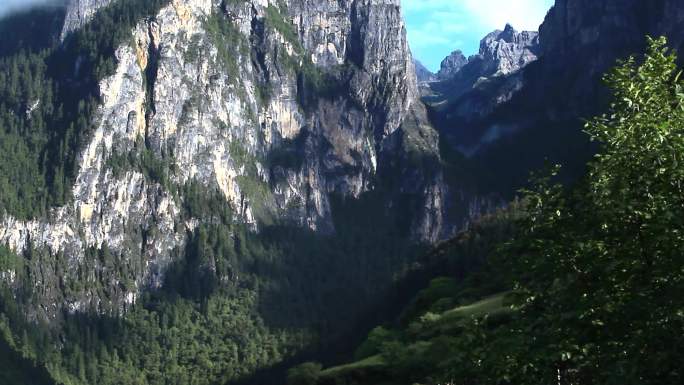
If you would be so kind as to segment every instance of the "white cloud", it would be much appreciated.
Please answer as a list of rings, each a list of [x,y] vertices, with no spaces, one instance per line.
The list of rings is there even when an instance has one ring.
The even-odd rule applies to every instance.
[[[549,8],[553,4],[553,0],[403,0],[402,4],[405,14],[414,13],[425,13],[433,15],[440,13],[452,19],[459,19],[468,18],[482,27],[493,30],[504,26],[509,23],[519,30],[536,30],[544,18]]]
[[[507,23],[509,23],[519,30],[537,30],[551,5],[550,0],[511,0],[507,1],[503,0],[462,0],[465,10],[478,19],[481,25],[493,29],[500,28]]]
[[[63,6],[66,0],[0,0],[0,18],[12,13],[36,7],[47,6]]]

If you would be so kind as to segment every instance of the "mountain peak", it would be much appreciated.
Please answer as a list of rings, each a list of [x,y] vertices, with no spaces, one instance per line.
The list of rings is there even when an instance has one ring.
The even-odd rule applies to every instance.
[[[505,26],[504,30],[498,36],[498,40],[503,40],[507,42],[512,42],[517,34],[519,33],[517,31],[511,24],[507,23]]]
[[[455,50],[447,57],[441,62],[441,67],[437,75],[440,80],[448,79],[452,77],[457,73],[467,64],[468,64],[468,60],[465,56],[461,50]]]

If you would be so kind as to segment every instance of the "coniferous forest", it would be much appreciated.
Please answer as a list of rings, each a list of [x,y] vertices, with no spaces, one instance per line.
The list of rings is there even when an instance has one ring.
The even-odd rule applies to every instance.
[[[486,167],[498,154],[463,155],[447,138],[453,116],[417,96],[425,85],[416,81],[413,64],[396,67],[397,60],[369,60],[396,31],[381,29],[399,7],[357,2],[318,12],[347,27],[344,60],[327,63],[308,44],[305,10],[319,6],[296,0],[257,4],[250,0],[209,1],[195,39],[182,32],[184,71],[199,71],[175,88],[190,87],[194,94],[178,108],[171,139],[155,137],[153,122],[161,104],[158,85],[168,69],[157,62],[177,62],[167,17],[190,31],[197,0],[113,0],[73,32],[59,37],[70,7],[35,8],[0,17],[0,384],[95,385],[207,385],[230,384],[346,385],[396,384],[505,385],[683,384],[684,374],[684,79],[675,44],[664,37],[643,37],[628,57],[609,61],[590,115],[557,120],[576,129],[571,135],[581,148],[570,166],[535,157],[528,182],[520,187]],[[107,217],[105,210],[84,215],[74,191],[88,144],[117,127],[99,127],[107,104],[100,89],[122,69],[121,47],[128,47],[138,61],[144,91],[142,128],[128,153],[102,149],[102,175],[92,185],[104,190],[110,181],[138,177],[154,190],[137,189],[132,182],[106,199],[114,201],[135,190],[135,202],[154,201],[148,223],[124,216],[123,235],[112,224],[94,226],[113,242],[94,242],[87,219]],[[207,165],[187,155],[208,141],[225,142],[231,171],[184,178],[180,160],[191,159],[198,171]],[[301,132],[289,138],[280,117],[290,100],[301,117]],[[570,80],[544,68],[544,57],[519,76],[558,76],[558,89],[579,78],[574,69]],[[181,240],[163,254],[164,202],[174,208],[170,239]],[[497,88],[498,76],[477,79],[478,104]],[[210,131],[215,124],[220,132],[183,145],[182,132]],[[211,119],[202,120],[216,98],[228,100]],[[69,234],[82,249],[49,241]],[[492,112],[492,120],[510,113],[517,100]],[[140,25],[145,25],[150,51],[141,52]],[[534,154],[542,137],[515,149]],[[299,200],[288,200],[299,183],[306,183]],[[159,150],[164,140],[188,151]],[[329,27],[323,38],[333,47],[337,37]],[[406,43],[402,24],[397,41]],[[526,98],[538,91],[521,88]],[[385,128],[396,119],[396,132]]]

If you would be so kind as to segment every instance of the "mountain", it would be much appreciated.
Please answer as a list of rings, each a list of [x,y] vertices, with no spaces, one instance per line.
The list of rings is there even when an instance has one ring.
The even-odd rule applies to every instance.
[[[442,61],[440,65],[440,69],[437,75],[439,79],[444,80],[450,79],[454,76],[468,63],[468,59],[463,55],[462,51],[458,50],[453,52]]]
[[[678,32],[683,20],[681,7],[672,1],[641,2],[637,1],[620,2],[607,0],[594,2],[563,0],[555,3],[540,28],[539,35],[528,33],[531,45],[505,62],[523,64],[522,69],[518,66],[503,66],[498,76],[487,75],[485,79],[478,81],[479,69],[469,72],[467,65],[454,80],[432,86],[438,96],[431,96],[425,100],[431,105],[432,121],[450,146],[471,158],[476,167],[485,170],[490,177],[485,177],[480,186],[483,191],[509,192],[509,196],[527,181],[529,170],[540,169],[546,160],[565,164],[568,177],[576,177],[584,173],[584,164],[595,150],[582,132],[582,120],[602,110],[608,94],[601,81],[603,74],[619,60],[644,49],[646,35],[669,37],[672,47],[682,47],[682,35]],[[486,65],[490,73],[500,71],[496,61],[491,65]],[[502,52],[493,46],[489,52]],[[482,43],[485,48],[491,36]]]
[[[503,30],[495,30],[481,39],[479,53],[466,59],[461,50],[456,50],[443,60],[438,74],[438,78],[449,85],[458,84],[460,93],[466,92],[479,79],[508,75],[518,71],[537,59],[537,55],[539,43],[537,32],[529,31],[518,32],[508,23]]]
[[[9,348],[0,365],[45,369],[55,383],[79,384],[227,383],[281,383],[285,368],[312,357],[327,364],[347,358],[367,329],[399,312],[408,294],[417,290],[424,253],[434,244],[472,226],[473,219],[495,210],[545,157],[581,165],[593,149],[580,134],[581,119],[599,108],[605,94],[597,79],[619,57],[643,49],[645,33],[668,33],[674,46],[681,46],[682,11],[676,2],[558,1],[538,34],[506,28],[484,37],[480,51],[446,79],[428,83],[432,92],[423,103],[398,0],[313,1],[309,0],[70,0],[64,9],[39,10],[1,20],[0,29],[14,34],[0,44],[0,333]],[[481,263],[478,252],[492,244],[467,246],[460,274]],[[464,64],[456,54],[450,68]],[[475,232],[472,239],[490,239]]]
[[[510,100],[524,85],[522,69],[537,60],[540,48],[538,33],[533,31],[518,32],[508,23],[503,30],[497,30],[490,33],[481,40],[479,53],[467,59],[460,51],[456,51],[442,61],[442,69],[438,75],[440,82],[430,83],[430,91],[423,92],[425,102],[432,106],[433,121],[442,127],[442,138],[458,151],[468,156],[475,154],[484,144],[496,140],[508,131],[507,127],[497,126],[485,132],[479,130],[473,131],[461,127],[472,121],[489,115],[500,105]],[[458,125],[458,129],[446,128]]]
[[[67,36],[67,35],[84,26],[93,18],[98,10],[110,4],[113,0],[70,0],[65,2],[66,8],[66,16],[61,30],[60,37],[63,41]]]
[[[529,31],[518,32],[508,23],[504,30],[497,30],[490,33],[481,40],[479,54],[466,58],[460,50],[455,51],[443,60],[438,75],[439,79],[448,83],[453,83],[461,79],[474,83],[480,78],[487,78],[513,74],[537,59],[537,55],[539,43],[537,32]],[[469,85],[459,92],[466,92]]]
[[[422,211],[416,212],[407,231],[416,240],[434,241],[447,232],[441,205],[447,197],[438,166],[437,135],[427,122],[424,108],[418,99],[414,71],[399,10],[364,1],[351,5],[317,5],[295,0],[282,9],[267,3],[235,2],[218,6],[209,1],[194,0],[165,4],[152,16],[135,24],[131,43],[115,47],[116,64],[111,74],[99,80],[96,98],[101,101],[93,115],[92,126],[76,160],[78,170],[73,179],[73,199],[66,205],[50,209],[49,215],[28,220],[7,216],[0,226],[0,239],[19,252],[30,247],[48,249],[51,254],[64,253],[69,260],[78,261],[90,247],[108,246],[114,253],[137,251],[127,256],[148,265],[134,277],[135,288],[116,293],[112,306],[122,309],[139,295],[137,287],[159,287],[173,249],[184,246],[186,235],[196,224],[182,222],[183,198],[174,191],[196,181],[209,190],[217,189],[235,211],[235,218],[256,231],[269,222],[282,221],[327,235],[335,232],[330,196],[357,198],[380,187],[382,179],[396,177],[398,183],[386,192],[386,208],[398,204],[399,193],[409,196]],[[75,1],[68,6],[64,31],[69,31],[88,20],[105,2]],[[126,160],[132,156],[147,156],[163,168],[164,177],[151,177],[135,162]],[[84,310],[100,297],[72,298],[63,299],[75,310]],[[393,27],[382,35],[369,26],[380,22]],[[435,168],[430,174],[411,163],[411,157],[424,159],[420,167]]]
[[[259,371],[311,351],[335,357],[353,346],[355,331],[392,311],[393,282],[407,272],[427,245],[448,237],[494,205],[474,192],[467,181],[447,177],[448,164],[441,157],[438,134],[429,122],[419,92],[398,0],[345,2],[287,1],[141,0],[97,1],[73,0],[50,16],[64,20],[60,28],[45,24],[17,39],[44,34],[51,37],[43,46],[9,47],[1,59],[0,120],[3,161],[0,165],[0,269],[3,279],[2,303],[11,337],[22,341],[15,347],[25,358],[44,364],[58,383],[133,383],[157,366],[165,379],[203,378],[200,383],[245,379]],[[171,355],[142,353],[172,351]]]
[[[436,78],[435,74],[428,69],[418,60],[414,60],[414,63],[417,79],[419,83],[430,82],[434,81]]]
[[[442,105],[426,96],[434,122],[453,149],[458,149],[484,177],[480,181],[500,193],[520,187],[531,171],[546,168],[507,209],[487,217],[453,239],[440,244],[422,259],[423,284],[396,319],[371,329],[366,340],[358,346],[353,362],[324,368],[311,363],[291,368],[290,383],[331,384],[341,383],[374,384],[464,383],[543,384],[584,384],[631,381],[637,377],[642,384],[681,384],[682,349],[658,348],[653,341],[668,341],[665,346],[681,346],[682,317],[673,317],[684,305],[678,292],[682,291],[681,224],[681,191],[678,187],[683,166],[676,160],[682,150],[682,105],[681,50],[683,40],[684,4],[673,1],[589,1],[557,0],[541,27],[535,52],[538,58],[512,73],[496,75]],[[500,97],[501,102],[487,109],[473,108]],[[513,93],[501,85],[513,82],[517,85]],[[651,232],[656,226],[667,234]],[[668,37],[650,40],[646,35]],[[548,167],[558,161],[563,168]],[[651,220],[668,224],[653,226]],[[658,357],[648,353],[650,345]]]
[[[508,23],[502,31],[495,31],[487,35],[481,42],[479,55],[468,61],[481,60],[481,73],[486,74],[491,73],[491,76],[507,75],[518,71],[537,59],[538,33],[533,31],[528,31],[518,32]]]

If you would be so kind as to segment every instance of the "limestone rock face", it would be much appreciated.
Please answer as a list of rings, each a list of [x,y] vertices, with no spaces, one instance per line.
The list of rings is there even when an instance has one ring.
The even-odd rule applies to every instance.
[[[474,70],[468,73],[469,65],[460,70],[465,79],[460,85],[455,81],[444,89],[471,89],[466,93],[453,95],[438,109],[439,128],[454,148],[474,157],[498,180],[508,177],[505,187],[513,191],[524,184],[530,169],[542,169],[546,161],[563,164],[567,170],[577,173],[591,157],[593,148],[582,131],[582,121],[605,111],[611,96],[601,80],[603,74],[616,65],[618,60],[643,53],[646,43],[645,35],[667,36],[671,47],[684,52],[684,3],[677,0],[556,0],[539,29],[539,34],[529,33],[516,36],[511,30],[494,33],[483,40],[479,57],[488,73],[509,74],[475,81],[475,87],[468,87],[481,72]]]
[[[414,65],[416,69],[416,73],[417,79],[419,83],[423,83],[435,81],[437,79],[436,75],[427,68],[418,60],[414,60]]]
[[[109,281],[103,292],[79,291],[66,293],[50,286],[74,277],[47,277],[38,317],[53,317],[64,306],[70,311],[124,312],[144,288],[161,286],[165,270],[186,244],[187,236],[199,223],[182,219],[183,197],[178,188],[192,182],[220,192],[234,210],[236,219],[258,232],[262,223],[272,219],[324,233],[335,233],[330,202],[332,194],[352,200],[378,188],[382,177],[395,181],[385,200],[389,211],[400,197],[411,196],[416,212],[411,219],[411,238],[430,243],[448,236],[475,214],[468,194],[449,191],[440,168],[438,134],[428,123],[424,106],[420,101],[414,64],[409,50],[399,0],[255,0],[237,1],[203,0],[171,0],[155,16],[141,20],[131,32],[131,39],[116,49],[116,70],[98,84],[101,104],[93,122],[95,130],[80,154],[79,169],[73,189],[73,203],[55,209],[46,217],[23,222],[7,216],[0,221],[0,240],[19,253],[31,249],[46,250],[42,257],[33,259],[37,269],[58,259],[72,275],[87,265],[88,273]],[[169,170],[164,182],[150,178],[139,169],[114,170],[111,160],[139,153],[142,147]],[[108,1],[102,0],[71,0],[62,36],[86,23]],[[123,266],[130,266],[127,280],[97,261],[87,259],[88,253],[105,249]],[[463,205],[463,215],[449,217],[447,205]],[[312,80],[304,79],[300,68],[305,68]],[[223,25],[221,33],[210,26]],[[419,166],[412,159],[424,159]]]
[[[510,25],[506,25],[504,30],[497,30],[490,33],[481,40],[479,53],[466,59],[461,51],[456,51],[442,61],[442,68],[438,75],[443,84],[442,90],[451,90],[446,93],[453,97],[454,94],[461,95],[470,91],[479,81],[496,77],[505,76],[516,73],[538,58],[539,44],[538,33],[533,31],[518,32]]]
[[[443,61],[441,70],[438,76],[440,81],[430,84],[430,92],[423,92],[426,102],[433,103],[435,111],[443,117],[439,119],[448,122],[457,121],[461,124],[487,116],[499,106],[511,100],[521,89],[523,85],[522,70],[538,59],[539,47],[538,33],[533,31],[518,32],[510,25],[506,25],[504,29],[491,32],[481,40],[479,53],[466,59],[460,51],[456,51]],[[452,142],[457,149],[466,155],[472,155],[488,142],[498,139],[507,129],[496,128],[486,132],[479,131],[473,132],[458,131],[460,127],[454,127],[444,132],[444,137]]]
[[[66,6],[67,6],[65,19],[61,34],[61,38],[62,40],[71,32],[85,25],[95,14],[99,9],[108,5],[113,1],[111,0],[68,0]]]
[[[440,70],[437,75],[438,78],[442,80],[447,80],[453,77],[468,63],[468,59],[459,49],[453,52],[442,61],[440,66]]]
[[[507,75],[518,71],[537,59],[537,53],[539,42],[538,33],[534,31],[528,31],[518,32],[508,23],[503,31],[495,31],[487,35],[481,42],[479,55],[471,60],[480,60],[482,65],[481,73],[485,76],[490,76]]]

